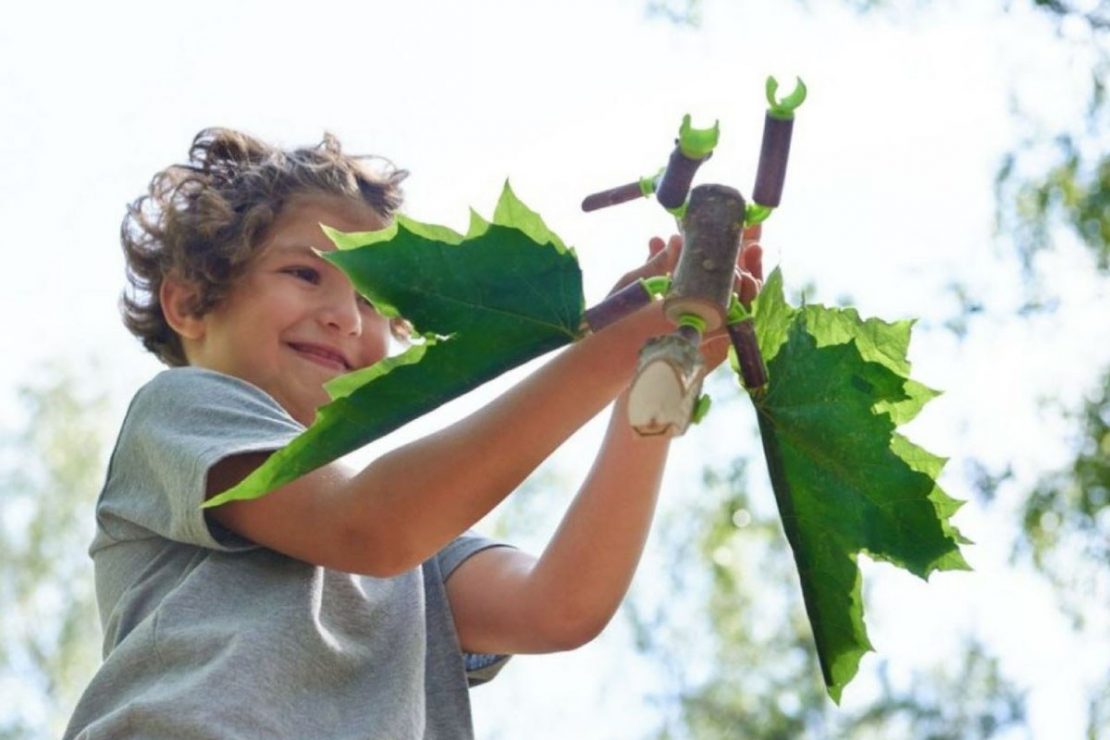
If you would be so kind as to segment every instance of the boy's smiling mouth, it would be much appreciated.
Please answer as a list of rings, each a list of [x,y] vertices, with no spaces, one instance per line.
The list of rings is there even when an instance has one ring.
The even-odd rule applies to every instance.
[[[301,356],[320,365],[343,372],[348,372],[351,368],[350,364],[339,351],[320,345],[304,343],[295,343],[286,343]]]

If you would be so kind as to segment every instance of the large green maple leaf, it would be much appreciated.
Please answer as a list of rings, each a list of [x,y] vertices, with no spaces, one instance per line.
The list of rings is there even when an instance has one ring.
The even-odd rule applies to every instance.
[[[332,401],[320,409],[312,425],[236,486],[210,499],[205,506],[256,498],[374,440],[512,368],[579,337],[584,305],[580,270],[575,255],[535,214],[517,199],[507,182],[490,224],[472,212],[467,235],[399,216],[382,231],[347,234],[325,228],[338,250],[321,255],[339,267],[378,310],[390,316],[405,316],[420,337],[420,342],[399,355],[335,379],[326,386]]]
[[[913,418],[936,392],[909,378],[908,347],[911,322],[886,323],[877,319],[862,320],[854,310],[809,306],[800,309],[789,306],[783,296],[781,273],[774,271],[754,307],[757,338],[768,369],[768,386],[752,394],[777,505],[799,572],[802,590],[827,689],[838,702],[843,688],[856,673],[861,655],[872,648],[864,626],[858,553],[895,564],[925,579],[934,570],[968,569],[957,545],[966,541],[948,521],[960,504],[942,491],[936,481],[945,461],[921,449],[896,432],[897,426]]]

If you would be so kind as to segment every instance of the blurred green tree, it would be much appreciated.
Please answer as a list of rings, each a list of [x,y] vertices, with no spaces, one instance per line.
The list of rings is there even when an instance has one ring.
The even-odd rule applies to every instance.
[[[97,373],[58,362],[45,367],[17,391],[23,410],[23,423],[0,433],[0,604],[0,695],[5,696],[0,709],[0,738],[60,736],[77,699],[99,662],[101,638],[90,563],[85,553],[93,535],[92,507],[104,474],[110,421],[108,395],[98,390]]]
[[[840,710],[827,701],[801,599],[801,591],[777,513],[760,511],[748,493],[744,462],[735,459],[727,469],[706,468],[696,504],[664,522],[657,535],[668,556],[669,570],[665,601],[651,605],[634,600],[626,611],[633,625],[638,648],[661,666],[662,684],[654,699],[663,720],[659,738],[766,738],[827,737],[878,738],[984,738],[1025,725],[1024,699],[1019,689],[1003,676],[996,660],[974,636],[968,636],[960,665],[940,665],[906,679],[892,680],[886,662],[879,661],[873,698],[862,711]]]
[[[706,471],[707,507],[685,516],[679,528],[665,537],[663,546],[675,559],[670,584],[676,601],[687,603],[682,619],[674,618],[674,603],[652,609],[636,603],[629,609],[642,650],[657,657],[671,680],[658,697],[671,711],[661,737],[758,737],[833,736],[986,737],[1024,722],[1023,698],[974,636],[969,636],[963,665],[945,668],[911,683],[912,689],[894,687],[879,667],[880,695],[865,714],[832,716],[823,695],[787,553],[775,516],[753,516],[741,484],[742,466],[735,462],[732,472]],[[1003,14],[1029,9],[1042,14],[1074,61],[1090,69],[1084,116],[1057,130],[1046,129],[1034,111],[1024,109],[1018,89],[1011,93],[1013,115],[1027,133],[1000,160],[995,178],[995,237],[1021,265],[1029,297],[1020,316],[1054,310],[1042,257],[1075,241],[1089,254],[1092,272],[1110,279],[1110,156],[1106,147],[1110,121],[1106,84],[1110,63],[1110,0],[1002,0]],[[1001,487],[1021,502],[1014,528],[1014,560],[1029,563],[1054,584],[1061,606],[1087,638],[1105,641],[1110,585],[1110,368],[1092,368],[1093,387],[1080,408],[1063,412],[1073,425],[1074,460],[1043,476],[1031,489],[1015,490],[1009,465],[998,471],[972,460],[967,472],[985,507],[993,504]],[[690,29],[712,21],[710,4],[697,0],[651,0],[646,13]],[[1088,701],[1088,737],[1110,737],[1110,668],[1100,686],[1091,686]],[[838,0],[859,13],[889,13],[909,22],[926,0]],[[962,336],[970,323],[991,314],[964,285],[953,284],[960,308],[946,326]],[[688,652],[700,643],[708,645],[709,675],[691,676]],[[776,614],[764,614],[758,605],[780,592]],[[678,626],[687,618],[696,626],[687,631]],[[670,645],[682,645],[681,654],[668,650]],[[743,538],[734,536],[743,522]]]

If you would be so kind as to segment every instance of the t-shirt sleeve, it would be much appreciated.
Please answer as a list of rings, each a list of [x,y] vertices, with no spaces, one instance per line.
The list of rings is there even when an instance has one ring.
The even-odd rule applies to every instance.
[[[461,535],[457,537],[437,553],[436,557],[442,577],[445,582],[454,570],[466,560],[472,556],[483,550],[495,547],[512,547],[511,545],[483,536],[472,530],[468,530]]]
[[[201,506],[205,499],[208,471],[218,461],[237,454],[278,450],[305,430],[273,398],[256,386],[234,377],[191,366],[164,371],[137,393],[124,421],[97,512],[104,533],[115,540],[155,536],[217,550],[239,550],[255,546],[207,518]]]
[[[467,559],[481,551],[495,547],[512,547],[512,545],[482,536],[472,530],[468,530],[451,542],[436,555],[442,578],[445,582],[453,571]],[[497,675],[509,660],[510,655],[463,652],[463,656],[468,686],[473,687],[490,681]]]

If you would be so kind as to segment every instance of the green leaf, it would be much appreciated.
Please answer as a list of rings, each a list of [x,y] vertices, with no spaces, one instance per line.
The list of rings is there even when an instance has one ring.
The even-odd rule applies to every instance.
[[[520,230],[538,244],[551,244],[561,253],[569,251],[560,238],[546,226],[541,217],[521,202],[512,190],[508,181],[506,181],[500,198],[494,212],[493,223],[497,225],[510,226]]]
[[[584,304],[580,270],[575,257],[531,210],[522,205],[506,184],[492,224],[473,213],[467,235],[399,216],[387,230],[348,235],[325,228],[339,249],[321,255],[345,272],[358,291],[386,315],[406,317],[426,340],[400,355],[333,380],[326,386],[332,401],[320,409],[311,427],[233,488],[209,500],[205,506],[258,497],[360,447],[514,367],[578,338]]]
[[[432,337],[424,337],[424,342],[410,347],[400,354],[392,357],[388,357],[370,366],[337,377],[325,384],[325,389],[332,401],[347,397],[366,384],[379,378],[400,367],[414,364],[422,360],[429,347],[434,346],[436,339]]]
[[[911,323],[861,319],[854,310],[809,306],[798,310],[785,304],[781,276],[775,271],[756,304],[757,338],[766,357],[769,381],[765,390],[753,396],[775,497],[798,569],[804,598],[828,692],[835,702],[856,671],[863,653],[872,649],[864,624],[858,553],[889,562],[924,578],[934,571],[968,568],[957,546],[966,541],[948,520],[961,503],[945,494],[936,482],[945,461],[917,447],[895,431],[897,426],[913,417],[936,392],[909,378],[908,349]]]
[[[768,278],[753,304],[753,313],[756,323],[758,344],[765,363],[770,363],[786,340],[789,328],[798,310],[786,304],[781,270],[775,269]]]
[[[851,308],[830,308],[818,305],[805,307],[807,326],[820,347],[854,341],[863,359],[883,365],[906,379],[904,386],[905,397],[900,400],[882,400],[877,403],[876,410],[890,414],[897,426],[911,421],[928,401],[938,396],[939,392],[909,378],[910,366],[907,357],[913,320],[889,323],[877,318],[862,320],[856,310]]]

